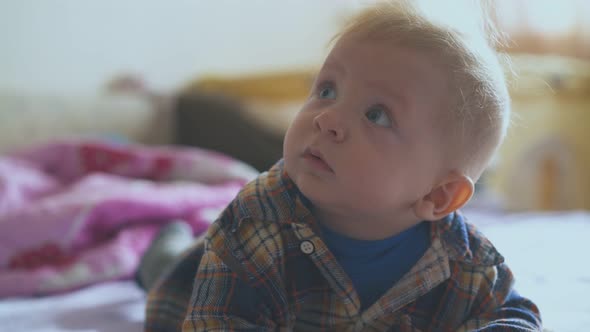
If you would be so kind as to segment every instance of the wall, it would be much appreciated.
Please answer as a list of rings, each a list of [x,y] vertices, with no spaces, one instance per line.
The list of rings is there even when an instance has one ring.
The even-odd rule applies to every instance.
[[[499,161],[490,178],[491,185],[501,193],[505,199],[507,208],[513,210],[549,210],[590,209],[590,138],[588,127],[590,118],[590,63],[570,58],[551,57],[513,56],[513,66],[517,74],[511,81],[512,108],[514,113],[512,126],[504,144],[499,151]]]
[[[179,87],[188,80],[204,73],[242,73],[316,65],[325,54],[327,43],[337,28],[341,17],[357,3],[353,0],[302,1],[294,0],[271,1],[261,0],[242,1],[238,0],[103,0],[99,1],[79,0],[0,0],[0,89],[49,94],[94,94],[112,77],[123,72],[139,73],[158,90],[169,91]]]

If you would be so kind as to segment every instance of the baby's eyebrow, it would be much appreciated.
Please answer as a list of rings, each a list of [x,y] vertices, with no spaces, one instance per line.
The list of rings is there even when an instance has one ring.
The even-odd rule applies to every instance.
[[[379,91],[390,100],[395,102],[397,105],[401,105],[403,108],[407,107],[409,100],[407,93],[404,88],[400,87],[393,87],[389,86],[386,82],[379,80],[374,80],[366,82],[366,83],[370,88]]]
[[[335,59],[334,58],[330,58],[325,61],[324,65],[324,69],[329,69],[327,70],[333,71],[342,76],[346,76],[347,71],[345,67],[339,62]]]

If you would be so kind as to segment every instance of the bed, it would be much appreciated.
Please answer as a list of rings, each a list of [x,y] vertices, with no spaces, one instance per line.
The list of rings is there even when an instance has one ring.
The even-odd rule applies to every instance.
[[[531,298],[540,308],[545,328],[550,331],[567,332],[586,331],[590,325],[590,303],[586,300],[590,294],[590,265],[583,254],[586,241],[590,233],[590,214],[586,211],[500,214],[487,212],[467,211],[467,215],[486,234],[505,257],[507,262],[512,268],[516,278],[516,286],[520,293]]]
[[[41,332],[74,331],[98,331],[102,332],[143,331],[145,293],[131,281],[115,281],[95,285],[73,292],[41,298],[0,299],[0,324],[4,331],[37,331]]]
[[[585,331],[590,324],[590,303],[586,300],[590,293],[590,265],[584,262],[582,247],[590,235],[590,211],[581,211],[530,213],[508,213],[495,209],[472,206],[464,211],[469,220],[477,225],[494,243],[505,257],[516,275],[516,286],[521,293],[529,297],[539,305],[547,330],[561,332]],[[174,142],[174,134],[170,131],[175,115],[163,113],[144,100],[135,98],[101,98],[93,100],[81,100],[9,96],[0,94],[0,104],[4,111],[0,115],[0,132],[4,136],[0,143],[0,154],[9,150],[73,135],[84,138],[118,140],[113,134],[122,135],[125,139],[143,144],[169,144]],[[139,331],[143,329],[145,294],[133,281],[133,267],[137,265],[137,251],[146,246],[147,240],[133,248],[131,259],[118,263],[126,269],[112,275],[57,291],[25,295],[14,294],[0,299],[0,329],[4,331],[39,331],[43,332],[62,331]],[[180,135],[181,143],[217,148],[215,137],[197,137]],[[182,112],[191,113],[195,111],[194,106],[209,107],[212,101],[198,99],[182,105]],[[272,153],[250,157],[262,167],[275,159],[276,149],[269,149]],[[134,153],[153,161],[162,153],[169,154],[169,150],[145,154],[145,150],[129,148]],[[241,181],[255,174],[254,170],[241,167]],[[212,221],[216,209],[204,209],[204,220]],[[194,171],[199,167],[184,167],[185,177],[195,176]],[[265,140],[274,146],[279,146],[281,141]],[[115,149],[129,149],[124,145],[115,145]],[[53,121],[57,111],[62,121]],[[224,195],[228,199],[235,187]],[[93,148],[105,147],[92,143]],[[191,131],[180,125],[181,131]],[[189,122],[186,117],[180,124]],[[255,127],[245,127],[245,132]],[[22,132],[32,132],[24,137]]]

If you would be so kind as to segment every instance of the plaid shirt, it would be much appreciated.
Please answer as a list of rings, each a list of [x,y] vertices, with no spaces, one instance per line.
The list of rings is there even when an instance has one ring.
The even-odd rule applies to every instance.
[[[150,331],[181,330],[186,331],[462,331],[541,331],[540,312],[532,302],[519,296],[513,289],[513,277],[503,258],[488,240],[479,233],[457,213],[431,224],[431,244],[421,259],[375,303],[364,311],[360,311],[360,301],[350,280],[320,237],[317,223],[298,190],[283,170],[283,162],[279,163],[247,185],[210,228],[204,241],[195,245],[150,294],[148,302],[146,328]],[[192,283],[192,296],[188,295]]]

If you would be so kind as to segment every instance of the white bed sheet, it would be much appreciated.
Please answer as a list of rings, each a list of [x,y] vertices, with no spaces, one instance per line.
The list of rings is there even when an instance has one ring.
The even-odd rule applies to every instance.
[[[495,215],[466,211],[466,214],[494,244],[500,253],[504,255],[507,263],[512,269],[516,279],[515,286],[518,291],[535,302],[540,309],[544,325],[547,330],[559,332],[575,332],[590,331],[590,262],[587,243],[590,238],[590,213],[583,212]]]
[[[120,281],[101,284],[64,294],[40,298],[27,298],[4,300],[0,300],[0,331],[71,332],[126,332],[143,331],[144,309],[146,298],[144,292],[131,281]]]
[[[590,330],[590,272],[590,265],[586,256],[587,242],[590,237],[590,213],[586,212],[499,215],[474,211],[464,212],[487,235],[506,258],[516,277],[516,287],[521,294],[532,299],[540,307],[546,329],[557,332],[577,332]],[[143,331],[145,295],[131,280],[101,284],[66,294],[34,299],[29,298],[0,300],[0,331],[28,331],[51,332],[65,331],[88,332]]]

